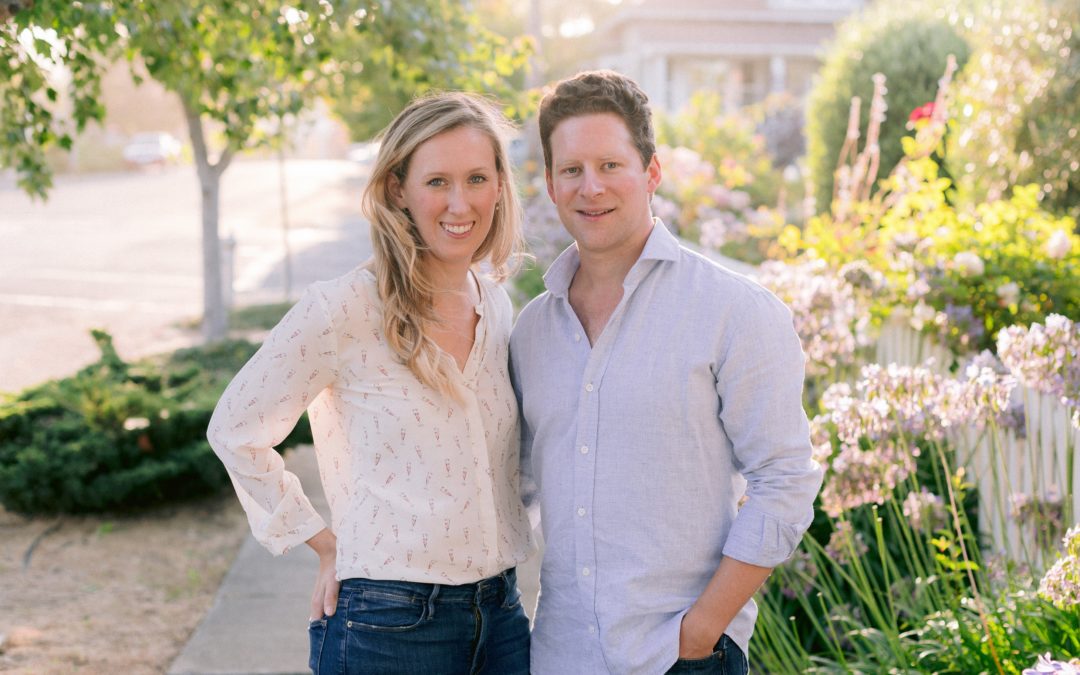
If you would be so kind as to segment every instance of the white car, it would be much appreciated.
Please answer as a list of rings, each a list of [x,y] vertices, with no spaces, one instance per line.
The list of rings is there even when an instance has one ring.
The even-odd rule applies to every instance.
[[[123,149],[122,154],[123,158],[129,165],[137,167],[160,166],[176,162],[181,156],[182,146],[181,142],[170,134],[163,132],[145,132],[135,134]]]

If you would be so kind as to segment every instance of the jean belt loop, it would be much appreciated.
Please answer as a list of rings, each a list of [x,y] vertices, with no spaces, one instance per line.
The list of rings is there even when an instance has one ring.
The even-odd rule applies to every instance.
[[[439,593],[441,588],[439,584],[433,584],[431,592],[427,601],[427,619],[430,620],[434,618],[435,612],[435,601]]]

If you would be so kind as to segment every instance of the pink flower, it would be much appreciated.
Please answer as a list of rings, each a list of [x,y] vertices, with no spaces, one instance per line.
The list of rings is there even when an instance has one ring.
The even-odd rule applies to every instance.
[[[935,108],[935,102],[929,102],[915,108],[909,115],[909,124],[913,124],[919,121],[932,118]]]

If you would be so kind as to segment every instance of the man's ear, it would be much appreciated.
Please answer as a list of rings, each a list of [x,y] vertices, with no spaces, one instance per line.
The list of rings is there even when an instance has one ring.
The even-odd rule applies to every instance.
[[[400,180],[396,174],[392,173],[388,176],[387,185],[387,192],[394,205],[401,209],[405,209],[404,191]]]
[[[648,176],[648,192],[650,197],[654,194],[661,182],[662,176],[661,167],[657,156],[655,152],[646,169]]]

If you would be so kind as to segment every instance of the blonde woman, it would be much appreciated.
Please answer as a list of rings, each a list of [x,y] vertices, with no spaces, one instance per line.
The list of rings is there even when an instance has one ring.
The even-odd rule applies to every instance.
[[[512,315],[507,293],[497,283],[521,247],[521,214],[503,137],[509,125],[496,108],[479,96],[446,92],[413,102],[386,128],[362,205],[372,229],[373,259],[343,277],[311,286],[231,383],[218,404],[209,428],[210,444],[226,466],[257,540],[277,555],[306,542],[321,560],[311,605],[310,666],[315,673],[528,673],[528,626],[516,584],[515,568],[532,550],[530,527],[519,495],[518,410],[508,374],[508,344]],[[285,470],[274,446],[286,437],[306,408],[309,413],[321,477],[331,512],[329,525],[313,510],[296,477]],[[493,279],[477,269],[481,262]]]

